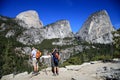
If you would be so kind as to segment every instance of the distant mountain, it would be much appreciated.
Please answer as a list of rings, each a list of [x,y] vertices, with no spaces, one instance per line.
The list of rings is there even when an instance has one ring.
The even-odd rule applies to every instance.
[[[28,28],[34,27],[35,28],[39,28],[43,27],[43,23],[42,22],[39,18],[39,16],[37,12],[33,10],[30,10],[22,12],[16,16],[16,20],[18,21],[20,25],[24,27],[30,29]]]
[[[26,29],[25,30],[20,32],[22,33],[20,34],[16,37],[17,41],[21,42],[21,43],[29,45],[41,43],[44,39],[62,38],[69,37],[75,37],[75,36],[80,39],[84,40],[88,42],[97,43],[111,43],[112,41],[112,36],[111,32],[115,30],[113,27],[108,14],[107,11],[104,10],[96,12],[90,15],[83,25],[81,29],[74,35],[71,29],[71,27],[68,20],[60,20],[56,22],[54,22],[43,27],[42,21],[40,20],[37,12],[33,10],[28,10],[30,11],[21,12],[23,13],[18,14],[14,20],[19,25]],[[14,35],[14,31],[12,30],[11,30],[7,32],[6,37]],[[0,26],[4,27],[4,23]],[[1,18],[2,20],[2,17]]]
[[[61,20],[57,21],[53,23],[46,26],[45,25],[45,30],[46,34],[45,35],[45,39],[59,38],[71,37],[75,37],[74,36],[72,32],[70,24],[68,20]]]
[[[112,41],[112,36],[111,32],[115,30],[113,27],[112,22],[111,24],[110,18],[107,12],[108,11],[103,10],[101,11],[99,11],[94,13],[90,15],[83,25],[81,29],[77,32],[76,36],[80,39],[84,40],[88,42],[97,43],[106,43],[104,44],[108,43],[111,43]]]
[[[39,44],[45,39],[61,38],[70,37],[74,37],[74,36],[71,29],[69,22],[70,21],[65,20],[61,20],[59,21],[58,21],[54,23],[48,25],[43,28],[31,28],[24,31],[23,34],[19,35],[17,39],[18,41],[23,43],[24,44],[32,45],[33,44],[38,44],[39,42]]]

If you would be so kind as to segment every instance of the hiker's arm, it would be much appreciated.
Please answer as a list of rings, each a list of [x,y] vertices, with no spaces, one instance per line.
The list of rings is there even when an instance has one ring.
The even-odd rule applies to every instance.
[[[32,59],[32,55],[33,56],[31,52],[30,57],[30,59]]]
[[[54,49],[53,49],[52,53],[56,50]]]
[[[58,60],[60,60],[60,54],[58,57]]]

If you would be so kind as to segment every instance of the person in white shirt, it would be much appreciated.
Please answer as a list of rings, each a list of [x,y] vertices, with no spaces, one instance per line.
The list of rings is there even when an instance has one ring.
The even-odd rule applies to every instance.
[[[33,46],[32,49],[31,56],[34,69],[34,72],[32,73],[38,73],[38,61],[36,59],[36,55],[37,51]]]

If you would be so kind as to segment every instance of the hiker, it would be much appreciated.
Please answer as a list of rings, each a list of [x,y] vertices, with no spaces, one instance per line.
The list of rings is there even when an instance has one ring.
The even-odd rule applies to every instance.
[[[52,71],[54,76],[57,75],[59,75],[59,66],[58,68],[60,58],[59,53],[57,49],[54,49],[52,53],[52,62],[53,60],[52,65]]]
[[[32,49],[31,55],[33,67],[34,69],[33,74],[37,74],[38,72],[38,60],[36,58],[37,48],[36,50],[33,46]]]

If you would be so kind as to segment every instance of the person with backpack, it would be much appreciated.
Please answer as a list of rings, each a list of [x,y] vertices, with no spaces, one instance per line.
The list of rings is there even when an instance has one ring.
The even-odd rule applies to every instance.
[[[38,61],[36,57],[37,52],[37,48],[36,50],[33,46],[32,49],[31,55],[33,67],[34,69],[33,74],[37,74],[38,72]]]
[[[60,58],[59,53],[57,49],[54,49],[53,53],[52,51],[52,56],[53,64],[52,62],[53,71],[52,71],[54,76],[59,75],[59,69],[58,65],[59,67],[59,62]]]

